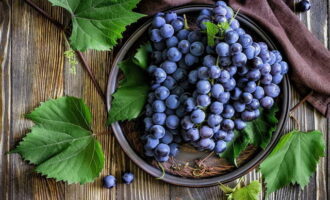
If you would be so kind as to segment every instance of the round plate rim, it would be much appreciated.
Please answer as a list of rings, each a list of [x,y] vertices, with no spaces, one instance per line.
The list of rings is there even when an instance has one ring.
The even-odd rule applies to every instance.
[[[274,133],[271,141],[267,147],[246,163],[229,173],[209,178],[193,179],[172,175],[166,173],[164,177],[161,180],[171,184],[190,187],[200,187],[213,186],[219,184],[219,182],[226,183],[234,180],[246,174],[253,169],[271,152],[279,138],[284,128],[288,118],[289,104],[291,95],[290,84],[287,74],[283,80],[282,87],[284,96],[281,110],[283,111],[279,121],[277,129]],[[146,31],[151,21],[150,19],[149,19],[133,33],[121,48],[114,59],[108,81],[106,97],[107,110],[109,111],[111,106],[112,93],[115,91],[116,87],[117,77],[119,69],[117,66],[118,62],[122,60],[128,51],[136,40],[136,34],[140,32],[141,36],[145,30]],[[131,160],[146,172],[155,177],[162,177],[162,172],[140,157],[131,147],[122,131],[118,122],[111,123],[111,126],[116,138],[124,152],[128,155]],[[272,39],[256,24],[252,20],[240,13],[238,13],[239,20],[254,25],[251,28],[259,31],[264,40],[274,49],[278,49]],[[206,8],[208,9],[213,7],[207,5],[191,5],[187,6],[182,6],[170,9],[167,11],[174,11],[180,14],[187,12],[194,12]]]

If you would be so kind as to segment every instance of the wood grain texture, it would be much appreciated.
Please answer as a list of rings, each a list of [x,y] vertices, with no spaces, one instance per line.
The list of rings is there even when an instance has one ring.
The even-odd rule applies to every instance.
[[[109,128],[105,126],[106,116],[105,106],[88,76],[80,65],[76,65],[76,74],[71,73],[69,64],[63,55],[64,51],[68,49],[67,41],[58,29],[21,0],[0,0],[0,53],[1,77],[0,88],[2,95],[0,107],[1,114],[0,153],[0,200],[19,199],[96,199],[169,200],[193,200],[223,200],[227,198],[217,186],[206,188],[188,188],[170,185],[155,179],[137,167],[123,152]],[[70,185],[45,178],[33,172],[33,167],[22,161],[18,155],[5,155],[27,132],[32,125],[30,121],[24,119],[23,115],[29,112],[41,102],[61,95],[71,95],[83,98],[91,109],[94,116],[93,129],[102,145],[106,156],[105,167],[100,177],[93,183],[82,185]],[[302,190],[297,186],[286,187],[270,195],[269,199],[276,200],[323,200],[328,199],[330,189],[329,156],[330,151],[327,147],[327,156],[321,160],[316,173],[311,178],[309,185]],[[330,44],[330,0],[313,1],[312,11],[298,15],[303,23],[329,48]],[[317,129],[323,131],[328,147],[330,140],[329,136],[330,121],[320,115],[310,105],[304,104],[295,111],[295,115],[301,123],[303,130]],[[110,52],[102,52],[88,51],[85,56],[101,86],[105,90],[106,84],[112,61],[114,55]],[[104,175],[112,174],[119,178],[122,172],[126,170],[132,171],[136,177],[134,184],[129,185],[119,184],[116,188],[109,190],[102,188],[101,180]],[[33,1],[62,23],[67,22],[67,13],[62,9],[52,6],[46,0],[35,0]],[[254,170],[244,177],[248,181],[260,179],[260,174]],[[293,87],[291,106],[295,105],[301,98]],[[291,131],[294,125],[290,120],[284,131]],[[262,194],[262,199],[266,198]]]

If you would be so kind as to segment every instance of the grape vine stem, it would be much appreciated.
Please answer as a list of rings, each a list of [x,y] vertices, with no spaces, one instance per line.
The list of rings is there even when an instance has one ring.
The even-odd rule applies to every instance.
[[[78,56],[82,64],[82,65],[87,72],[97,90],[97,91],[101,97],[104,103],[106,99],[103,91],[95,77],[82,52],[76,50],[75,52]],[[33,2],[29,0],[22,0],[26,3],[33,8],[38,12],[44,17],[48,19],[51,22],[57,27],[66,33],[64,34],[67,40],[67,35],[68,31],[67,31],[65,26],[61,23],[52,17],[45,11],[36,4]]]
[[[309,97],[313,94],[313,90],[307,94],[303,99],[290,109],[290,113],[291,115],[294,110],[295,110],[305,102],[308,98]]]

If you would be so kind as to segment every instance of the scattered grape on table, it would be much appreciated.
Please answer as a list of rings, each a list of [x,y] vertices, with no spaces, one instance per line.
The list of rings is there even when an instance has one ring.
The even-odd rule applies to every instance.
[[[231,141],[239,131],[245,128],[248,122],[257,119],[260,114],[260,109],[270,109],[274,104],[275,100],[280,94],[280,84],[284,76],[288,71],[288,64],[283,60],[280,52],[276,50],[270,50],[265,42],[254,42],[252,37],[241,28],[233,10],[222,1],[218,1],[213,9],[206,9],[202,10],[196,20],[198,26],[197,30],[187,29],[184,25],[184,18],[173,12],[155,14],[149,33],[149,37],[153,47],[152,62],[148,69],[151,79],[151,90],[148,97],[148,103],[145,108],[145,134],[141,137],[144,143],[144,151],[146,156],[154,158],[159,162],[166,162],[170,156],[175,156],[179,151],[180,143],[189,143],[200,151],[213,151],[220,154],[226,150],[227,143]],[[215,24],[221,29],[215,37],[215,45],[211,46],[208,43],[206,23],[208,22]]]

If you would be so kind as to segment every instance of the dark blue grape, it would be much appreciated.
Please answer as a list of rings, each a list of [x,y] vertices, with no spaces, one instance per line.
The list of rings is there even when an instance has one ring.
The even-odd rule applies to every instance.
[[[202,123],[205,119],[205,115],[204,111],[203,111],[199,109],[196,109],[198,110],[193,111],[190,116],[192,122],[196,124]]]
[[[224,83],[228,82],[231,77],[228,71],[226,70],[222,70],[219,79],[218,77],[219,82]]]
[[[157,146],[154,151],[155,156],[159,156],[163,157],[168,156],[170,152],[170,148],[167,144],[161,143],[158,145]]]
[[[158,16],[154,17],[154,18],[152,22],[153,27],[158,28],[162,27],[166,22],[164,18],[159,16]]]
[[[193,42],[190,46],[190,53],[195,56],[201,56],[204,52],[204,46],[201,42],[195,41],[197,42]]]
[[[219,98],[222,92],[223,94],[224,90],[224,89],[222,85],[220,84],[215,84],[212,86],[211,93],[212,97],[217,98]]]
[[[251,102],[253,98],[253,95],[251,93],[245,92],[243,93],[242,93],[241,97],[241,101],[246,104],[252,103]]]
[[[261,83],[265,85],[271,84],[272,80],[272,75],[270,74],[265,74],[265,76],[264,74],[260,80],[260,84]]]
[[[167,76],[167,77],[163,83],[163,87],[164,86],[170,90],[176,87],[176,81],[173,77],[169,76]]]
[[[175,72],[177,68],[177,66],[175,62],[170,61],[166,61],[162,63],[160,67],[168,74],[171,74]]]
[[[238,43],[235,43],[231,45],[230,48],[231,55],[232,55],[242,52],[242,45]]]
[[[171,23],[172,21],[177,19],[177,14],[174,12],[169,12],[165,14],[165,19],[167,23]]]
[[[187,40],[181,40],[178,44],[178,48],[181,52],[185,54],[189,52],[190,46],[190,42]]]
[[[310,10],[311,6],[311,5],[310,1],[306,0],[303,0],[297,3],[296,4],[295,9],[296,7],[296,11],[301,12],[305,12],[309,10]]]
[[[232,130],[234,127],[234,122],[230,119],[224,119],[221,124],[221,128],[226,131]]]
[[[166,108],[164,101],[160,100],[157,100],[153,102],[152,107],[153,111],[156,112],[164,112]]]
[[[180,119],[179,121],[179,118],[175,115],[171,115],[166,118],[166,122],[164,123],[166,123],[166,127],[170,129],[176,129],[178,127]]]
[[[103,178],[103,185],[105,188],[109,188],[109,189],[114,187],[115,185],[116,187],[116,178],[114,176],[110,175],[106,176]]]
[[[219,131],[215,132],[213,138],[214,136],[214,139],[218,140],[222,140],[227,136],[227,132],[222,130],[217,130]]]
[[[155,148],[156,148],[156,147],[159,143],[159,139],[157,139],[149,135],[150,136],[147,136],[146,142],[144,146],[145,149],[147,149],[151,150]]]
[[[197,128],[192,128],[188,130],[187,130],[185,134],[186,136],[187,137],[188,137],[190,141],[196,141],[200,138],[199,131]]]
[[[123,172],[122,179],[122,180],[124,184],[128,184],[132,183],[134,179],[134,175],[130,172],[125,172],[124,174]]]
[[[256,116],[254,111],[249,111],[245,110],[247,111],[242,112],[241,116],[242,120],[247,121],[251,121],[257,118],[256,117]]]
[[[188,79],[189,83],[194,84],[198,81],[198,71],[196,70],[192,70],[188,75]]]
[[[260,102],[262,107],[267,108],[265,109],[269,109],[273,106],[274,102],[274,99],[268,96],[264,96],[266,97],[262,98]]]
[[[179,40],[186,40],[188,38],[188,34],[191,32],[185,29],[183,29],[179,31],[176,35]]]
[[[280,63],[281,67],[281,74],[283,75],[287,73],[288,73],[288,65],[285,61],[281,61]]]
[[[240,35],[239,39],[239,43],[241,44],[243,48],[245,48],[251,45],[253,41],[251,36],[248,34],[242,34],[244,35]]]
[[[161,31],[158,29],[152,29],[150,33],[150,40],[153,42],[160,42],[162,39]]]
[[[257,84],[256,86],[256,82],[252,81],[251,81],[247,82],[247,83],[244,89],[245,92],[252,93],[256,90]]]
[[[242,94],[242,92],[240,88],[237,87],[235,88],[234,89],[231,93],[231,99],[236,100],[238,100],[239,99],[241,94]]]
[[[182,120],[181,121],[181,127],[186,130],[187,130],[193,127],[194,125],[189,116],[184,116]]]
[[[202,37],[202,36],[201,32],[196,30],[197,31],[192,31],[189,33],[187,38],[190,43],[192,43],[196,41],[200,41]]]
[[[271,71],[271,66],[267,63],[263,64],[262,63],[260,70],[261,74],[264,75],[269,74]]]
[[[228,92],[225,92],[221,93],[217,99],[219,102],[223,103],[227,103],[229,101],[230,97],[230,93]]]
[[[210,111],[215,114],[219,114],[218,115],[222,113],[223,111],[223,104],[219,102],[215,101],[213,102],[212,103],[210,107]]]
[[[237,32],[235,31],[228,31],[225,35],[225,41],[229,44],[233,44],[237,42],[239,38],[239,36]]]
[[[173,141],[173,135],[168,131],[167,130],[163,138],[162,137],[160,141],[162,142],[160,143],[169,144]]]
[[[179,81],[185,78],[187,74],[187,71],[185,69],[179,68],[173,73],[173,78],[177,81]]]
[[[198,57],[195,56],[189,53],[187,53],[184,58],[185,60],[185,62],[187,66],[191,66],[197,63],[198,61]]]
[[[167,39],[166,40],[166,44],[168,48],[174,47],[177,46],[178,42],[179,42],[177,38],[178,37],[173,36]]]
[[[226,145],[227,145],[225,141],[221,140],[220,140],[215,143],[215,147],[214,149],[215,153],[221,153],[225,151],[226,149]]]
[[[197,82],[196,87],[196,91],[201,94],[208,94],[206,93],[210,92],[211,88],[211,85],[209,81],[205,80],[201,80]]]
[[[167,24],[163,25],[160,29],[160,35],[164,38],[169,38],[173,36],[174,32],[174,28],[169,24]],[[160,41],[155,41],[158,42]]]
[[[211,102],[211,100],[209,96],[205,94],[201,95],[198,95],[196,99],[197,105],[201,106],[202,107],[207,107]]]
[[[249,58],[249,60],[254,58],[255,56],[255,49],[251,44],[249,47],[248,45],[245,49],[244,47],[244,52],[247,58],[248,60]]]
[[[227,82],[223,83],[223,88],[224,86],[225,91],[231,91],[235,88],[236,84],[236,82],[234,78],[230,78]]]
[[[154,125],[150,128],[150,132],[154,138],[159,139],[163,137],[164,137],[165,133],[165,130],[163,126],[158,125]]]
[[[224,139],[225,142],[229,142],[233,140],[234,136],[235,136],[233,131],[229,131]]]
[[[172,21],[171,24],[175,32],[176,31],[177,32],[178,31],[182,29],[183,29],[184,25],[184,22],[183,21],[179,19],[176,19]]]
[[[257,86],[255,92],[253,94],[256,99],[260,99],[263,98],[265,93],[264,94],[264,90],[261,86]]]
[[[277,84],[278,84],[282,81],[283,77],[283,75],[279,73],[280,74],[276,74],[273,76],[272,83]]]
[[[247,106],[248,109],[253,110],[258,109],[260,106],[259,100],[255,99],[252,99],[251,104],[250,102]]]
[[[243,53],[237,53],[233,55],[232,60],[233,64],[237,66],[244,66],[246,64],[247,60],[247,58],[245,54]]]
[[[170,92],[166,87],[162,86],[158,87],[155,91],[155,96],[157,99],[164,100],[169,96]]]
[[[177,95],[169,95],[166,100],[165,103],[167,107],[171,109],[175,109],[179,107],[180,103],[179,98]]]
[[[275,98],[280,94],[280,89],[278,85],[271,83],[273,84],[266,85],[264,88],[265,94],[270,97]]]
[[[235,111],[233,107],[234,106],[232,106],[228,104],[224,106],[224,111],[223,109],[222,115],[223,117],[228,119],[233,117],[235,113]]]
[[[254,70],[249,71],[246,76],[248,78],[251,80],[256,81],[260,79],[261,75],[260,71],[258,69],[254,69]]]
[[[244,111],[246,106],[245,105],[245,104],[238,101],[235,101],[233,104],[233,106],[236,112],[243,112]]]
[[[235,125],[235,128],[238,130],[243,130],[246,126],[246,124],[243,120],[239,119],[235,119],[234,121]]]
[[[229,56],[230,52],[230,49],[228,44],[224,42],[221,42],[217,44],[216,47],[216,51],[219,57],[220,56]]]
[[[204,57],[203,60],[203,65],[207,67],[211,67],[211,66],[215,65],[216,61],[216,60],[213,56],[209,55],[208,55]]]
[[[168,155],[172,156],[176,156],[178,154],[179,150],[178,144],[174,143],[173,143],[169,145],[170,149],[170,154]]]
[[[167,52],[167,56],[168,60],[175,62],[177,62],[182,58],[182,54],[176,47],[173,47],[169,48]]]
[[[215,114],[212,114],[208,116],[208,120],[207,121],[209,126],[213,128],[217,126],[221,123],[222,119],[223,118],[219,115]]]

